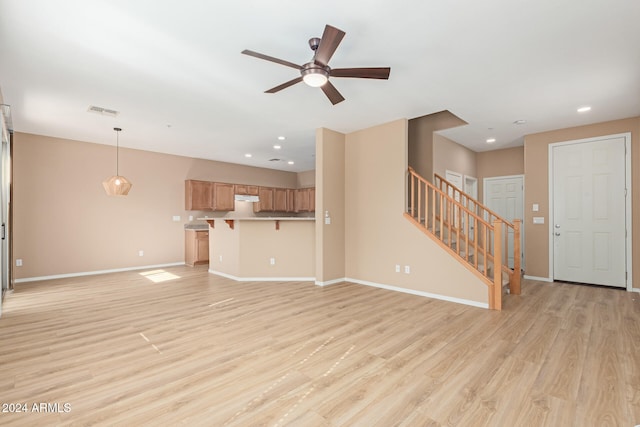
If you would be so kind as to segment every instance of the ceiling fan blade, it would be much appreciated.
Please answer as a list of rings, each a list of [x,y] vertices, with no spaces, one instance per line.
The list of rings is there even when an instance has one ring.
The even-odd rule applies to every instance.
[[[320,65],[327,66],[329,61],[346,33],[343,31],[329,25],[326,25],[319,45],[315,55],[315,63]]]
[[[283,65],[300,70],[303,69],[301,65],[294,64],[294,63],[273,57],[256,52],[249,50],[244,49],[241,53],[247,55]]]
[[[376,68],[348,68],[332,69],[330,73],[331,77],[364,78],[375,79],[389,79],[390,69],[389,67],[378,67]]]
[[[332,84],[328,81],[321,87],[322,90],[329,99],[332,104],[334,105],[345,100],[345,99]]]
[[[275,93],[279,91],[289,87],[302,81],[303,81],[302,77],[298,77],[298,78],[291,80],[280,85],[265,91],[265,93]]]

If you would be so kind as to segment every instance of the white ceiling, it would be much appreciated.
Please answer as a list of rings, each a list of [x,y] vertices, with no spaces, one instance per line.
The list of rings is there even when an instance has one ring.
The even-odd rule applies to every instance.
[[[112,145],[116,144],[113,126],[123,127],[119,142],[126,147],[294,171],[313,170],[315,130],[321,126],[345,133],[401,118],[412,118],[447,109],[470,124],[444,132],[446,136],[476,151],[521,145],[525,134],[640,115],[640,0],[536,0],[366,1],[326,0],[316,3],[288,0],[215,1],[205,0],[0,0],[0,86],[6,103],[11,105],[14,130]],[[330,63],[333,68],[391,66],[390,80],[331,79],[347,100],[333,107],[320,89],[298,84],[274,95],[262,91],[299,76],[294,69],[240,54],[245,48],[300,64],[310,61],[312,54],[306,40],[321,36],[326,23],[344,30],[346,35]],[[116,118],[86,112],[90,104],[120,111]],[[287,136],[279,152],[272,148],[280,135]],[[295,165],[267,160],[274,157],[295,161]],[[591,112],[578,114],[576,108],[590,104]],[[497,141],[489,146],[484,140],[494,136]],[[521,118],[528,122],[523,125],[512,124]]]

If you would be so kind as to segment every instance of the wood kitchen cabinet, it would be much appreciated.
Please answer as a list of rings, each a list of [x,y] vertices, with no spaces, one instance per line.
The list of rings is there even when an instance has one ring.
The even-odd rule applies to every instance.
[[[235,187],[235,194],[242,195],[252,195],[258,196],[259,190],[259,186],[253,185],[246,185],[236,184]]]
[[[213,211],[231,211],[235,210],[235,189],[233,184],[219,183],[213,183]]]
[[[192,266],[199,264],[205,264],[209,263],[209,230],[185,230],[185,265]]]
[[[279,212],[287,212],[287,189],[283,188],[274,188],[274,211]]]
[[[295,189],[286,189],[287,204],[286,205],[286,212],[291,213],[295,212],[295,202],[297,190]]]
[[[297,190],[295,201],[295,212],[315,212],[315,188],[302,188]]]
[[[253,203],[254,212],[274,212],[274,189],[267,187],[259,187],[258,192],[259,201]]]
[[[213,190],[212,183],[207,181],[191,180],[185,180],[185,210],[212,210],[213,204]]]
[[[221,183],[196,180],[185,180],[185,210],[229,211],[235,210],[235,193],[233,184]]]

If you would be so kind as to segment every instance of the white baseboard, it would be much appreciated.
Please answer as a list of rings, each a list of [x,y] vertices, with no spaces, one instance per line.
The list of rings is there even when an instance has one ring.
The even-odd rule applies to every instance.
[[[535,276],[523,275],[524,279],[538,281],[549,282],[553,282],[553,279],[548,277],[539,277]]]
[[[315,281],[315,284],[319,286],[327,286],[339,283],[346,281],[346,279],[344,278],[337,278],[339,279],[335,279],[331,280],[322,282],[318,281]]]
[[[112,273],[130,271],[154,268],[159,268],[177,266],[185,265],[185,262],[175,262],[177,263],[172,263],[152,265],[132,267],[114,269],[90,271],[46,276],[33,277],[29,278],[15,279],[13,283],[23,283],[55,279],[77,277]]]
[[[239,277],[235,276],[225,273],[213,270],[209,270],[209,273],[213,274],[230,279],[235,281],[239,281],[243,282],[248,281],[276,282],[293,281],[304,281],[315,282],[315,277]]]
[[[451,302],[487,309],[489,308],[488,303],[483,303],[475,301],[447,296],[420,291],[399,287],[361,280],[350,278],[345,278],[344,281],[369,286],[415,295]]]

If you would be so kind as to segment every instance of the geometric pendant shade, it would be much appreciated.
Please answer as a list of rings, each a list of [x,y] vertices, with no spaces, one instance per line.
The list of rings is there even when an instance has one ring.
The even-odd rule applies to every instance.
[[[103,182],[103,185],[108,196],[126,196],[129,192],[132,186],[132,185],[124,176],[112,176]]]
[[[132,186],[132,183],[124,177],[119,175],[119,137],[118,139],[119,132],[123,129],[115,127],[113,131],[116,131],[116,137],[117,141],[116,146],[116,175],[110,177],[103,182],[103,186],[108,196],[126,196],[129,192]]]

